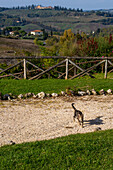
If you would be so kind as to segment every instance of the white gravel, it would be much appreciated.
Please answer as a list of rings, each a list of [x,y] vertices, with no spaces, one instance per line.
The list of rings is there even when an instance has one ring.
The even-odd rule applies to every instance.
[[[42,99],[28,99],[24,100],[6,101],[0,101],[0,146],[7,144],[10,144],[10,140],[16,143],[21,143],[26,142],[52,139],[58,137],[65,136],[71,134],[91,132],[95,131],[96,128],[100,127],[102,130],[111,129],[113,128],[113,94],[108,96],[95,96],[73,97],[61,97],[45,99],[41,100]],[[73,122],[73,110],[71,104],[72,102],[76,102],[75,103],[76,108],[82,111],[84,115],[84,129],[79,126],[77,121]]]

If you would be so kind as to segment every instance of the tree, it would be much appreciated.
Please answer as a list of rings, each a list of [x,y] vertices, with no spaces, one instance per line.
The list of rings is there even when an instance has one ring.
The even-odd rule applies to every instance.
[[[48,33],[44,30],[46,29],[42,29],[43,33],[43,38],[45,41],[48,37]]]
[[[81,40],[82,38],[80,34],[79,35],[79,31],[78,29],[76,36],[77,41]]]
[[[12,27],[12,28],[13,31],[17,31],[21,30],[21,27]]]
[[[21,36],[25,36],[27,34],[24,30],[20,30],[19,33]]]

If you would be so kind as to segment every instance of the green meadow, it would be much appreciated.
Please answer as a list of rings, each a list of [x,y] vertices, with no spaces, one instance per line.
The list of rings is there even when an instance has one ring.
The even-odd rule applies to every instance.
[[[113,130],[109,130],[105,131],[102,131],[84,134],[80,134],[72,135],[51,140],[39,141],[28,143],[19,144],[13,145],[2,146],[0,149],[0,169],[3,170],[16,170],[29,170],[33,169],[42,170],[56,169],[65,170],[69,169],[70,170],[76,170],[80,169],[81,170],[85,169],[90,170],[94,169],[99,170],[99,169],[104,170],[112,170],[113,168]]]
[[[94,88],[97,92],[98,91],[102,89],[106,90],[111,89],[113,89],[113,83],[112,74],[109,76],[108,74],[108,79],[104,79],[104,74],[97,74],[96,76],[95,74],[95,79],[90,78],[87,76],[79,78],[73,80],[55,79],[48,79],[30,80],[23,80],[3,79],[0,80],[0,92],[2,92],[2,94],[11,93],[15,94],[13,95],[24,94],[28,92],[31,92],[35,94],[42,91],[46,93],[52,93],[54,92],[59,93],[66,90],[66,88],[70,88],[73,90],[85,90],[89,89],[90,90]]]

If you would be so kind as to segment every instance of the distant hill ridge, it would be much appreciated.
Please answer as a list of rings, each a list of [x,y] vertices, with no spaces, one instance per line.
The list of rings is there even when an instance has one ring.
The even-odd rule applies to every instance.
[[[52,10],[45,7],[43,7],[47,9],[40,10],[38,9],[34,9],[38,6],[32,5],[31,6],[23,7],[18,7],[8,8],[0,7],[0,29],[10,26],[19,26],[24,30],[28,32],[29,32],[33,30],[37,30],[46,29],[46,31],[51,32],[49,31],[59,32],[63,32],[64,30],[71,29],[73,33],[77,33],[78,29],[81,32],[89,33],[95,31],[99,28],[100,29],[111,27],[113,27],[113,9],[102,9],[98,10],[82,11],[84,10],[78,8],[76,9],[68,9],[64,7],[54,6],[54,10],[52,6],[52,9]],[[42,7],[40,4],[38,7]]]

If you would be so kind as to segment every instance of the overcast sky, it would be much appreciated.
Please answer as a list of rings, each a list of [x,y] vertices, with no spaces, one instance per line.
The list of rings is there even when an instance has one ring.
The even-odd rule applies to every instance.
[[[14,7],[19,6],[26,6],[34,4],[35,5],[52,6],[60,6],[70,8],[75,8],[75,9],[79,8],[85,10],[102,9],[113,9],[113,0],[0,0],[0,7],[11,7],[16,6]]]

